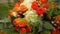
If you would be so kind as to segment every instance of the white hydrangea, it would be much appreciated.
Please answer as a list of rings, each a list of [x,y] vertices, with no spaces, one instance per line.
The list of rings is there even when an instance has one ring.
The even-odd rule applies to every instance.
[[[38,16],[35,12],[34,10],[29,10],[24,14],[26,19],[32,22],[36,22],[38,17]]]
[[[24,0],[24,2],[19,5],[24,5],[29,9],[31,9],[31,5],[33,1],[37,1],[35,0]]]

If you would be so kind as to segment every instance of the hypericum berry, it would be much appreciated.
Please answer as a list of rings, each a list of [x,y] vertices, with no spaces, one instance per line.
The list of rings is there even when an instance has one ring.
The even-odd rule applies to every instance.
[[[38,2],[36,1],[34,1],[31,6],[32,8],[32,9],[36,10],[38,7]]]
[[[18,14],[22,14],[22,11],[20,10],[19,9]]]
[[[40,2],[42,4],[47,2],[49,0],[39,0],[39,4]]]
[[[39,7],[36,11],[37,14],[39,15],[43,15],[45,13],[45,9],[41,7]]]

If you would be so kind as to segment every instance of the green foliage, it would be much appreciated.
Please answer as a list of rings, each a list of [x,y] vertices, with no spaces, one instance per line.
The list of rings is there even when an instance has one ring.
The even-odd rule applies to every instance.
[[[55,8],[53,13],[56,15],[60,15],[60,9],[57,9]]]
[[[14,0],[15,4],[18,0]]]
[[[43,25],[45,29],[50,30],[52,30],[54,28],[50,22],[46,22],[46,20]]]
[[[50,2],[56,1],[54,0],[47,0]]]
[[[35,22],[37,23],[32,26],[33,30],[32,28],[32,34],[38,34],[42,31],[42,27],[43,23],[40,17],[39,18],[37,22]]]
[[[3,31],[7,33],[5,34],[18,34],[20,32],[16,31],[15,32],[14,26],[10,23],[1,23],[0,25],[0,29],[5,30]]]
[[[45,29],[42,33],[41,31],[41,34],[50,34],[50,31],[46,30]]]
[[[0,24],[0,29],[3,29],[3,24]]]
[[[0,19],[1,19],[8,16],[8,12],[10,8],[13,8],[13,2],[11,7],[9,7],[7,3],[2,3],[4,4],[0,4]]]
[[[7,13],[9,12],[7,12],[9,8],[7,5],[8,4],[1,4],[0,7],[0,18],[2,18],[8,15]]]

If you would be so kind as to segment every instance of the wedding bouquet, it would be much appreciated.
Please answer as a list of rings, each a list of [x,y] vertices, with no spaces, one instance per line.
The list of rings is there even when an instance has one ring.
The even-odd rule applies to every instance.
[[[53,14],[54,8],[56,8],[56,3],[54,2],[50,2],[47,0],[19,0],[19,1],[15,3],[14,7],[11,11],[10,9],[9,12],[10,17],[14,17],[10,19],[12,20],[12,22],[13,26],[14,24],[15,30],[20,32],[20,34],[51,34],[51,32],[50,31],[54,28],[52,24],[52,20],[53,22],[55,18],[53,18],[53,16],[54,12]],[[14,19],[13,20],[13,18],[14,18]]]

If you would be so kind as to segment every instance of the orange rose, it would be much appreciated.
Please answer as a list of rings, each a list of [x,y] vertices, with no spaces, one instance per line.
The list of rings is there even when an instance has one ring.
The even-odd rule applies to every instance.
[[[23,5],[21,5],[20,8],[22,11],[26,11],[27,9],[27,7]]]
[[[17,19],[14,19],[13,23],[15,26],[24,27],[28,24],[27,23],[24,19],[22,20],[18,19],[20,18],[15,18]],[[24,21],[23,22],[23,20],[24,20]]]
[[[19,9],[20,3],[18,2],[16,3],[15,4],[13,10],[18,11]]]
[[[13,10],[9,10],[9,15],[13,16]]]
[[[60,15],[56,16],[56,21],[59,21],[60,23]]]
[[[22,3],[24,0],[18,0]]]
[[[19,26],[20,27],[24,27],[28,24],[25,22],[24,22],[20,21]]]
[[[18,25],[20,22],[21,21],[17,18],[13,20],[13,24],[16,26],[18,26]]]
[[[8,16],[6,17],[10,19],[11,17],[12,16]]]
[[[16,3],[15,3],[14,7],[17,7],[15,6],[19,7],[20,5],[20,3],[18,2]]]

